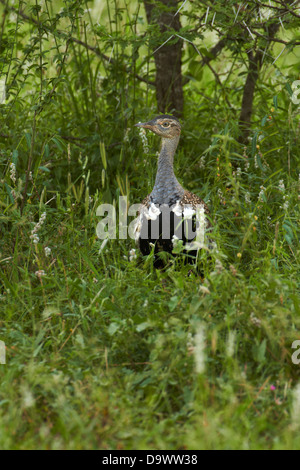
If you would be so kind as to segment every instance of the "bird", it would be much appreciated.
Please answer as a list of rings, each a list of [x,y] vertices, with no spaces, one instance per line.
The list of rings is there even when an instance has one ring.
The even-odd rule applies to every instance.
[[[179,119],[169,114],[162,114],[147,122],[139,122],[134,126],[151,131],[161,137],[161,147],[158,159],[157,172],[153,189],[141,202],[134,228],[134,237],[137,245],[143,255],[149,255],[154,247],[155,260],[154,265],[160,268],[164,263],[157,254],[163,251],[174,254],[174,248],[181,239],[184,253],[188,255],[188,261],[195,262],[198,251],[204,244],[205,232],[211,229],[211,224],[209,218],[209,208],[201,198],[189,191],[184,189],[175,176],[173,164],[175,153],[181,136],[181,125]]]

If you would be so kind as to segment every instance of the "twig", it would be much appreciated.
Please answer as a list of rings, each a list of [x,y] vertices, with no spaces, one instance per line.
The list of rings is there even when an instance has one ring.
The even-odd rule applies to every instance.
[[[175,36],[173,35],[172,34],[169,38],[156,49],[154,50],[153,54],[155,53],[161,48],[170,40]]]
[[[71,332],[67,338],[58,351],[59,354],[61,351],[69,340],[73,334],[74,334],[81,322],[82,321],[78,322],[76,326],[71,331]]]
[[[188,0],[185,0],[183,4],[181,6],[176,12],[174,15],[175,17],[177,15],[184,6],[187,1]]]
[[[111,63],[111,64],[115,64],[116,62],[114,59],[101,52],[97,47],[92,46],[87,43],[76,38],[72,36],[67,37],[68,41],[76,43],[84,47],[103,59],[104,60]],[[38,26],[38,21],[32,17],[27,15],[22,11],[17,10],[15,7],[6,5],[5,0],[0,0],[0,3],[4,5],[7,9],[13,11],[19,15],[25,20],[30,22]],[[136,74],[135,76],[138,80],[143,82],[149,85],[153,86],[156,84],[152,81],[147,79]],[[48,33],[53,34],[52,30],[44,24],[43,27]],[[56,34],[57,33],[63,34],[64,32],[60,30],[56,30]]]

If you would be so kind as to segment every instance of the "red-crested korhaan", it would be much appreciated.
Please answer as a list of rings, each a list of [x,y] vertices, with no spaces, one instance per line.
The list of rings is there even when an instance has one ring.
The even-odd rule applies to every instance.
[[[173,116],[165,114],[146,122],[134,124],[138,127],[150,130],[162,138],[162,144],[158,160],[158,164],[155,182],[152,192],[142,201],[136,222],[134,232],[136,242],[142,254],[147,256],[154,247],[154,254],[163,251],[173,253],[178,240],[182,240],[182,244],[189,259],[194,261],[199,249],[205,247],[205,233],[212,227],[207,217],[209,209],[202,199],[196,195],[184,189],[175,176],[173,165],[175,152],[179,142],[181,131],[181,126],[179,120]],[[160,267],[161,263],[157,258],[156,264]]]

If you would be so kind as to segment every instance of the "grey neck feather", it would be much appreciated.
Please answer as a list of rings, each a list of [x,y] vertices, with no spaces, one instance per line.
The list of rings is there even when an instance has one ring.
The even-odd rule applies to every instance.
[[[158,166],[155,183],[154,187],[150,195],[152,200],[155,204],[175,204],[177,200],[183,196],[184,190],[176,178],[173,168],[173,162],[174,156],[179,140],[179,136],[171,139],[167,138],[162,138],[162,145],[158,161]]]

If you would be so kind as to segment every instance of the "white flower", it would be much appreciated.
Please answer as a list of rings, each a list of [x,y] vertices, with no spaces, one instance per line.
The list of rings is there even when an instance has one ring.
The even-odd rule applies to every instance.
[[[124,136],[124,142],[129,142],[129,133],[131,129],[129,128],[127,128]]]
[[[16,167],[14,163],[10,163],[10,177],[14,184],[15,182],[16,184]]]
[[[278,188],[283,194],[285,191],[285,185],[283,180],[280,180],[279,183]]]
[[[35,272],[35,275],[39,278],[40,278],[46,275],[45,271],[43,270],[39,270]]]
[[[147,154],[149,153],[149,146],[147,137],[146,132],[144,128],[140,128],[139,130],[139,134],[141,138],[143,146],[144,153]]]
[[[199,168],[204,169],[205,167],[205,155],[204,155],[200,158],[199,167]]]
[[[250,204],[251,202],[251,197],[249,192],[246,192],[245,195],[245,200],[246,204]]]
[[[45,247],[44,250],[46,256],[49,257],[51,254],[51,248],[47,247]]]
[[[283,209],[286,210],[287,210],[289,206],[289,202],[290,201],[286,200],[283,205]]]
[[[261,320],[257,318],[254,314],[254,312],[252,312],[250,316],[250,320],[255,326],[259,328],[261,325]]]
[[[219,188],[217,192],[217,193],[222,204],[226,204],[224,203],[226,202],[221,189]]]
[[[178,244],[179,238],[174,234],[172,237],[172,242],[173,248],[177,248],[176,247]]]
[[[259,201],[263,202],[263,196],[265,196],[265,193],[264,193],[266,189],[266,187],[265,189],[262,185],[260,188],[261,190],[259,194],[258,199]]]
[[[244,165],[244,169],[246,173],[247,172],[250,166],[250,163],[247,159]]]
[[[137,258],[136,251],[135,249],[131,249],[129,252],[129,260],[130,262]]]
[[[284,202],[283,206],[280,206],[281,209],[287,210],[289,206],[289,202],[288,197],[287,195],[283,195],[283,198]]]
[[[38,244],[39,240],[37,233],[41,228],[46,218],[46,212],[43,212],[38,222],[34,227],[31,232],[30,238],[32,239],[34,244]]]

